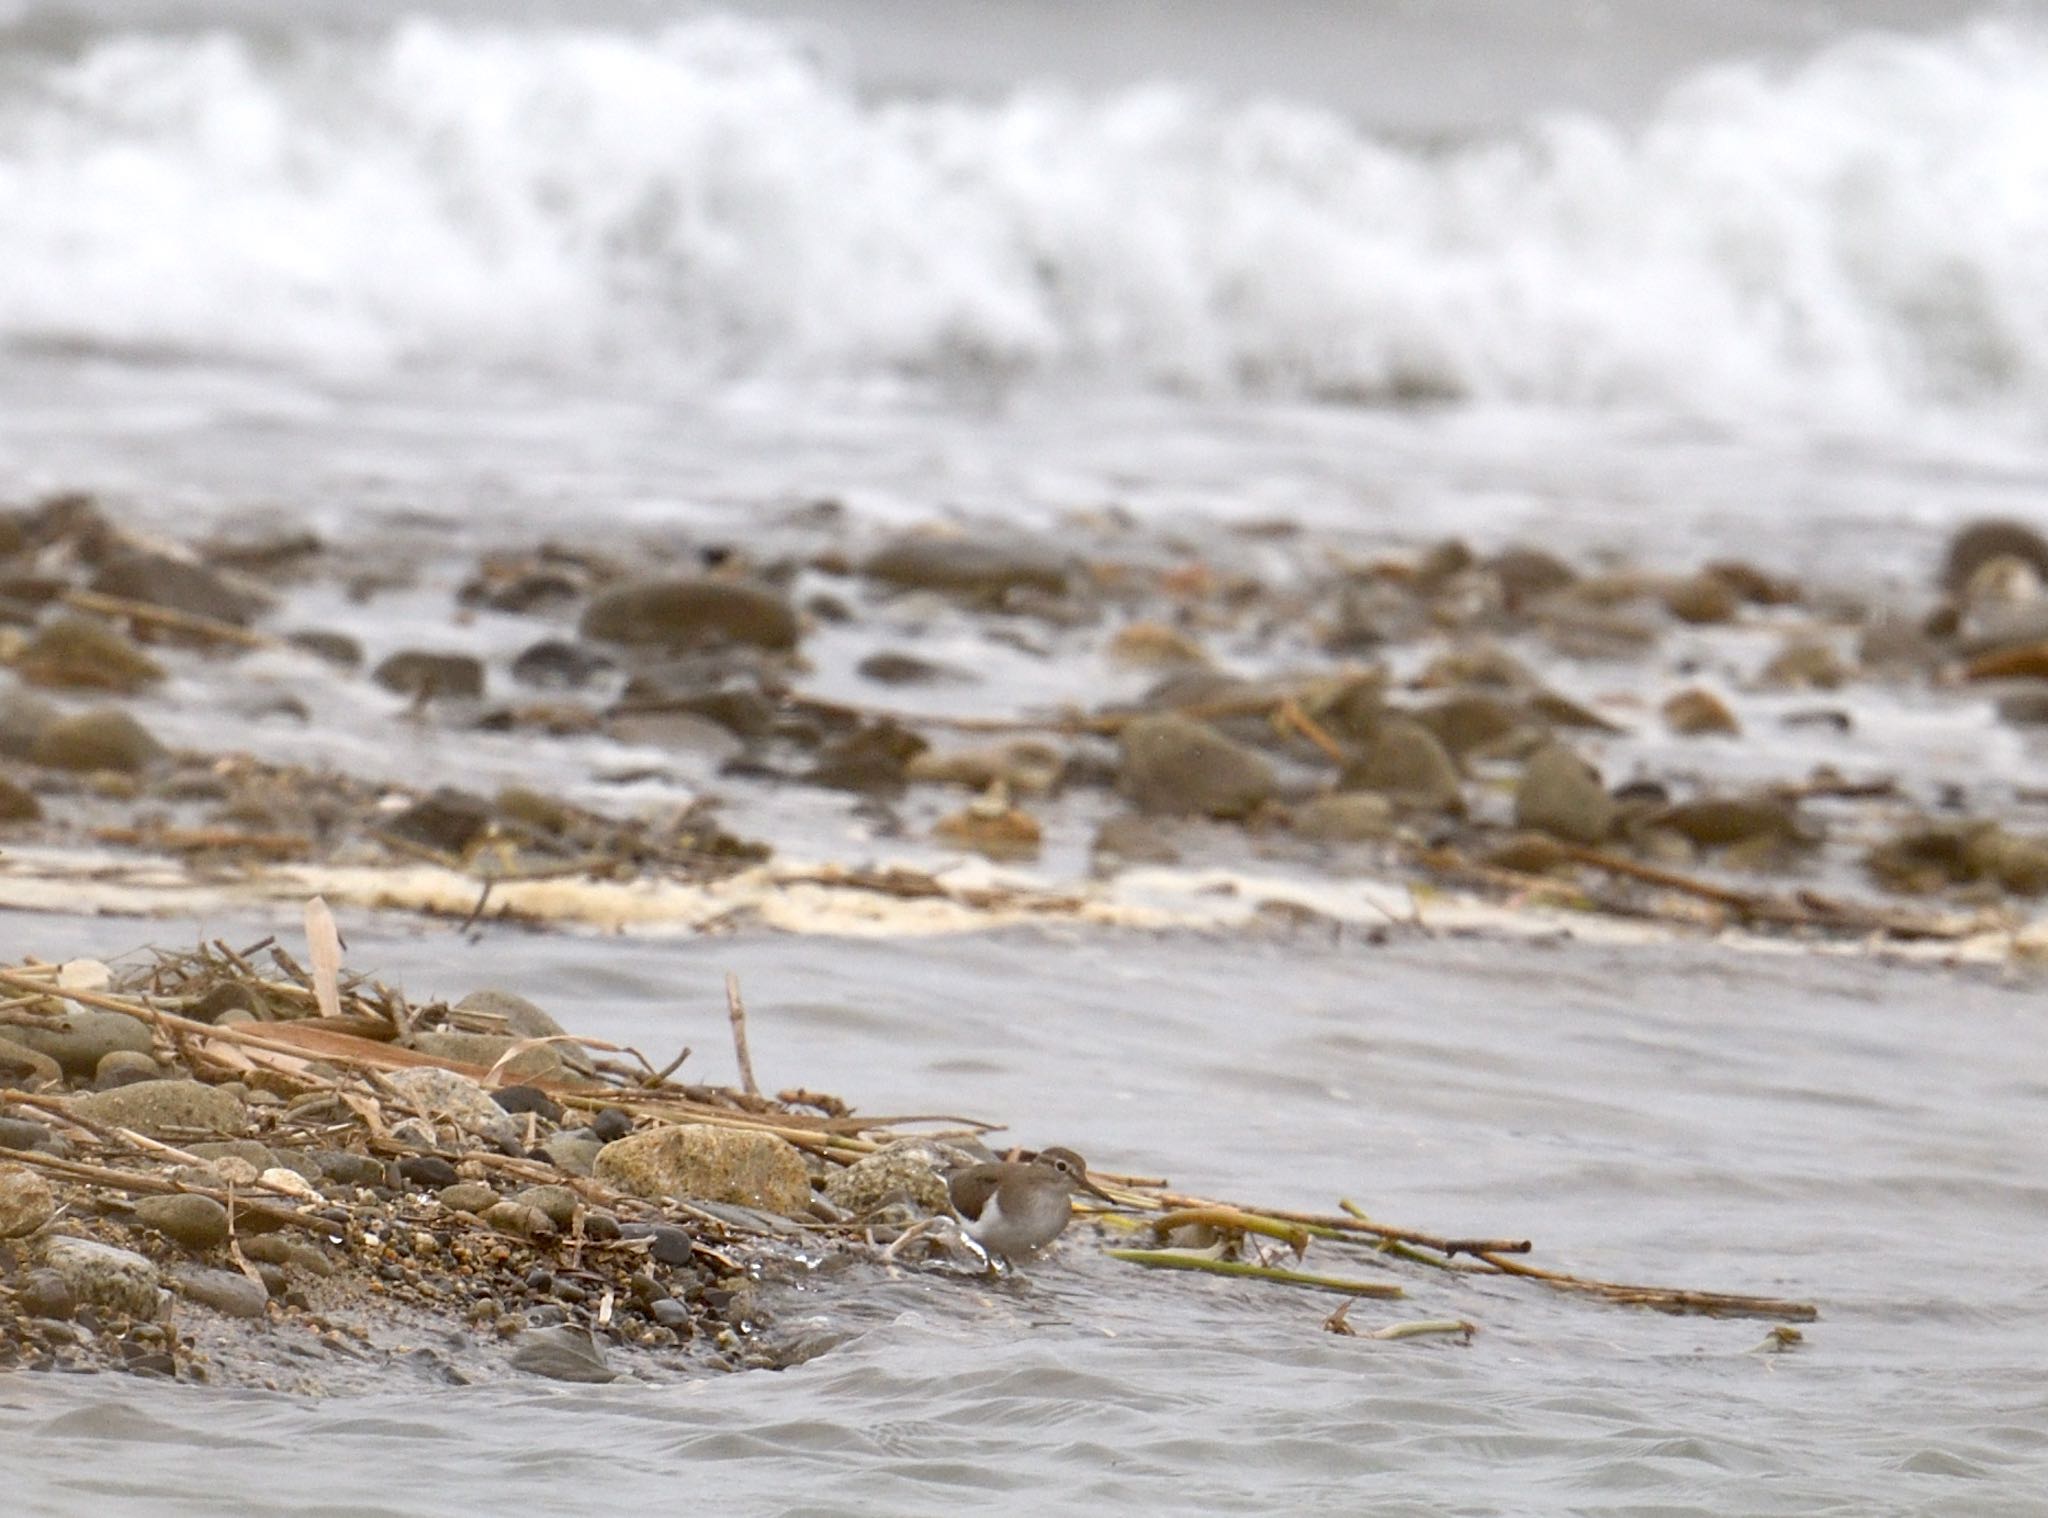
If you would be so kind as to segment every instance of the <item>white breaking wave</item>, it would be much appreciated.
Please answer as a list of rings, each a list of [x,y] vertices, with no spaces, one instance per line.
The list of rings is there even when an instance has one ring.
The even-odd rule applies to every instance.
[[[1938,39],[1850,38],[1793,70],[1723,67],[1687,83],[1642,127],[1553,117],[1511,136],[1430,151],[1388,143],[1326,111],[1277,102],[1224,108],[1192,91],[1146,87],[1094,99],[1027,91],[997,101],[864,99],[793,39],[748,23],[712,18],[653,33],[491,29],[415,20],[373,40],[311,39],[280,49],[237,36],[103,38],[68,60],[13,58],[0,86],[0,344],[252,361],[355,375],[419,366],[605,373],[687,380],[970,376],[1374,402],[1415,397],[1874,418],[1930,407],[1966,413],[2048,413],[2048,38],[1996,22]]]

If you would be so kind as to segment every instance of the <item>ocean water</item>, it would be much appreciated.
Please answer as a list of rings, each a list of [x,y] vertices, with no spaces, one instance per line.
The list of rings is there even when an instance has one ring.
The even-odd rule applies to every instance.
[[[426,591],[377,606],[427,610],[474,548],[556,535],[741,535],[801,501],[834,498],[863,529],[956,514],[1042,527],[1112,505],[1161,526],[1286,517],[1388,543],[1520,538],[1675,567],[1716,552],[1865,587],[1924,587],[1943,531],[1974,512],[2043,516],[2048,482],[2048,22],[2035,4],[1395,5],[885,0],[521,7],[0,2],[0,499],[84,486],[141,528],[308,524],[359,550],[427,564]],[[2047,1287],[2025,1248],[2045,1214],[2039,990],[2025,979],[1707,950],[1056,934],[870,944],[801,937],[642,943],[350,923],[351,961],[432,993],[510,981],[596,1036],[718,1049],[717,978],[743,972],[763,1068],[878,1108],[969,1107],[1101,1161],[1252,1200],[1323,1206],[1342,1193],[1415,1227],[1517,1232],[1592,1273],[1815,1298],[1824,1315],[1792,1355],[1753,1354],[1763,1327],[1631,1314],[1498,1287],[1461,1296],[1418,1281],[1414,1313],[1478,1321],[1474,1344],[1369,1344],[1321,1334],[1324,1304],[1127,1274],[1079,1245],[1011,1291],[911,1276],[814,1309],[849,1344],[793,1372],[653,1387],[496,1389],[312,1403],[110,1379],[0,1382],[11,1495],[23,1513],[445,1514],[507,1497],[544,1507],[716,1501],[736,1512],[1179,1511],[1191,1501],[1413,1513],[2048,1512]],[[0,919],[15,950],[90,954],[234,924]],[[505,757],[442,734],[393,758],[425,782]],[[348,755],[345,716],[305,751]]]

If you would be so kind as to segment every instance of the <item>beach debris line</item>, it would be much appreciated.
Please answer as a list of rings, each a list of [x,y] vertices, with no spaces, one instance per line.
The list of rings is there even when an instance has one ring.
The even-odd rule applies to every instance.
[[[991,1153],[991,1124],[949,1114],[871,1117],[809,1090],[699,1084],[678,1078],[687,1049],[659,1068],[641,1051],[570,1034],[534,1003],[503,989],[424,1003],[343,966],[331,912],[309,903],[307,964],[274,941],[153,952],[130,964],[25,960],[0,968],[0,1364],[120,1368],[239,1384],[325,1391],[343,1374],[420,1370],[407,1356],[429,1337],[435,1376],[659,1374],[783,1365],[830,1347],[830,1336],[775,1334],[775,1282],[812,1280],[821,1262],[957,1270],[933,1222],[953,1220],[946,1175]],[[1377,1222],[1352,1203],[1326,1215],[1179,1194],[1160,1178],[1091,1173],[1112,1208],[1078,1215],[1113,1238],[1106,1257],[1135,1265],[1378,1300],[1433,1295],[1438,1273],[1516,1281],[1617,1305],[1800,1323],[1816,1316],[1811,1304],[1710,1291],[1618,1284],[1532,1264],[1528,1239],[1439,1236]],[[752,1076],[736,982],[726,1004],[738,1065]],[[285,1361],[249,1338],[259,1330],[297,1347]]]

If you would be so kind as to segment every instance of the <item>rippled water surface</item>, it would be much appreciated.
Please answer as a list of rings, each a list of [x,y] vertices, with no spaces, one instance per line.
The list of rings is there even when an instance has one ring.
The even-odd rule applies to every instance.
[[[351,955],[431,994],[500,981],[523,985],[574,1025],[657,1052],[687,1042],[707,1079],[726,1073],[721,976],[743,975],[763,1081],[837,1088],[867,1111],[964,1110],[1008,1122],[1021,1142],[1067,1141],[1107,1169],[1167,1174],[1191,1192],[1326,1208],[1342,1194],[1407,1227],[1533,1236],[1542,1261],[1617,1279],[1810,1298],[1823,1314],[1791,1354],[1758,1353],[1764,1323],[1676,1318],[1573,1301],[1534,1287],[1406,1272],[1407,1301],[1358,1304],[1354,1324],[1461,1315],[1480,1326],[1474,1342],[1344,1340],[1321,1331],[1331,1297],[1129,1269],[1079,1234],[1020,1282],[992,1287],[944,1272],[836,1275],[782,1302],[780,1328],[854,1335],[801,1368],[652,1386],[482,1388],[314,1403],[110,1378],[0,1381],[0,1424],[23,1513],[451,1513],[511,1491],[530,1508],[645,1510],[710,1501],[734,1513],[1037,1512],[1108,1502],[1128,1512],[1235,1506],[1426,1513],[2038,1512],[2048,1483],[2048,1276],[2024,1246],[2048,1218],[2040,993],[1982,974],[1687,948],[1615,950],[1410,939],[1381,946],[1314,933],[1246,941],[1027,934],[884,943],[782,939],[659,945],[495,935],[483,943],[388,930],[356,935]]]

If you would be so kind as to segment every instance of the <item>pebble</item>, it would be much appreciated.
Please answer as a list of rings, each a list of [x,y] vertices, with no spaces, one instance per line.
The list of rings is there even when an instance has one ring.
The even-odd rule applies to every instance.
[[[246,625],[270,606],[270,598],[253,586],[238,582],[204,564],[156,551],[138,549],[116,553],[97,569],[91,588],[103,594],[164,607],[231,624]]]
[[[140,1198],[134,1205],[134,1211],[142,1223],[192,1251],[202,1251],[223,1244],[229,1236],[229,1215],[226,1207],[212,1198],[190,1193]]]
[[[1569,748],[1553,742],[1534,752],[1526,763],[1515,793],[1516,826],[1571,842],[1592,845],[1604,840],[1612,828],[1617,808],[1592,766]]]
[[[556,1166],[573,1175],[587,1177],[593,1175],[596,1161],[605,1144],[588,1130],[571,1130],[550,1135],[542,1143],[543,1150]]]
[[[491,807],[482,798],[444,786],[386,819],[382,830],[394,836],[424,845],[445,855],[460,857],[484,837],[492,825]]]
[[[30,758],[43,767],[74,771],[111,771],[128,774],[140,773],[168,757],[169,752],[145,727],[126,713],[115,709],[100,709],[54,720],[38,733]]]
[[[34,1316],[53,1319],[69,1319],[76,1310],[79,1300],[68,1279],[59,1271],[48,1268],[30,1270],[15,1289],[16,1299],[22,1310]]]
[[[605,1107],[596,1114],[590,1126],[593,1133],[602,1143],[609,1143],[628,1136],[634,1131],[634,1119],[630,1113],[615,1107]]]
[[[1387,797],[1369,792],[1342,792],[1312,799],[1294,811],[1291,827],[1297,836],[1314,841],[1336,843],[1362,842],[1389,837],[1394,833],[1396,824],[1393,806]]]
[[[667,1125],[608,1144],[597,1154],[596,1177],[634,1195],[656,1199],[671,1197],[734,1203],[788,1216],[804,1215],[811,1197],[809,1172],[800,1152],[786,1140],[769,1133],[699,1124]]]
[[[617,1380],[619,1373],[610,1367],[592,1334],[586,1329],[566,1324],[530,1330],[520,1337],[510,1355],[509,1362],[515,1369],[566,1382],[599,1384]]]
[[[164,669],[117,630],[103,622],[79,616],[64,616],[38,631],[14,661],[18,675],[28,683],[49,688],[85,689],[134,694],[163,679]]]
[[[388,1179],[388,1172],[384,1163],[370,1156],[344,1150],[324,1149],[310,1151],[308,1156],[326,1178],[343,1184],[366,1187],[384,1185]]]
[[[62,1084],[63,1068],[49,1055],[7,1038],[0,1038],[0,1074],[8,1083],[29,1090]]]
[[[32,1150],[48,1142],[52,1136],[51,1130],[43,1124],[32,1120],[0,1116],[0,1150]]]
[[[559,1123],[564,1115],[563,1109],[539,1088],[522,1084],[500,1087],[491,1093],[494,1101],[504,1110],[515,1115],[533,1114],[549,1123]]]
[[[147,1080],[154,1080],[163,1077],[163,1071],[151,1053],[135,1050],[120,1049],[110,1051],[100,1059],[96,1067],[94,1082],[96,1089],[107,1090]]]
[[[58,1236],[44,1241],[41,1263],[61,1277],[79,1301],[126,1316],[145,1318],[155,1316],[159,1277],[155,1264],[140,1254],[96,1241]]]
[[[500,1200],[496,1191],[488,1185],[480,1182],[460,1182],[440,1189],[438,1199],[444,1208],[481,1214]]]
[[[1202,722],[1176,715],[1142,717],[1125,726],[1121,738],[1120,788],[1142,812],[1235,818],[1247,815],[1273,795],[1275,777],[1267,760]]]
[[[1420,811],[1460,814],[1466,809],[1458,770],[1441,742],[1428,729],[1412,719],[1396,717],[1387,720],[1361,757],[1346,766],[1338,779],[1338,789],[1371,791],[1384,795],[1397,806]]]
[[[942,1213],[950,1209],[947,1188],[934,1163],[931,1146],[915,1140],[899,1140],[829,1175],[824,1188],[824,1198],[857,1218],[866,1217],[884,1205],[906,1199],[926,1213]]]
[[[411,1155],[400,1160],[398,1166],[399,1175],[403,1181],[417,1189],[441,1189],[456,1184],[459,1178],[454,1165],[444,1158],[434,1155]]]
[[[648,1256],[653,1261],[673,1267],[689,1266],[695,1262],[692,1236],[682,1228],[671,1224],[631,1222],[618,1224],[619,1236],[624,1240],[649,1239],[651,1244]]]
[[[511,672],[513,679],[522,685],[553,689],[575,689],[583,687],[615,667],[613,659],[581,644],[563,639],[545,639],[526,648],[512,661]]]
[[[392,1071],[385,1079],[412,1104],[471,1133],[482,1136],[503,1147],[515,1146],[521,1129],[514,1119],[496,1104],[478,1083],[456,1073],[431,1066]]]
[[[43,812],[41,804],[33,792],[9,778],[0,775],[0,823],[33,822],[41,819]]]
[[[1058,595],[1067,589],[1072,570],[1071,559],[1054,547],[1023,538],[1006,536],[976,537],[910,533],[885,544],[862,564],[862,574],[898,588],[931,590],[985,600],[998,600],[1017,590],[1032,590]]]
[[[604,591],[587,606],[579,625],[580,635],[606,642],[681,651],[721,644],[739,644],[784,651],[797,645],[800,630],[795,611],[786,598],[768,588],[725,579],[698,577],[639,581]]]
[[[225,1089],[188,1079],[154,1079],[77,1097],[74,1109],[94,1121],[137,1130],[149,1135],[182,1135],[194,1130],[235,1136],[248,1131],[249,1113],[244,1103]]]
[[[566,1231],[571,1227],[580,1199],[576,1192],[564,1186],[549,1184],[528,1187],[514,1194],[511,1200],[515,1203],[537,1210],[546,1216],[556,1229]]]
[[[263,1317],[271,1294],[266,1286],[238,1272],[187,1266],[173,1273],[172,1285],[185,1299],[234,1318],[249,1319]]]
[[[537,1208],[508,1200],[501,1200],[490,1205],[481,1214],[484,1221],[497,1229],[526,1238],[544,1238],[552,1236],[557,1230],[547,1214]]]
[[[10,1041],[55,1059],[68,1076],[90,1078],[106,1054],[118,1048],[146,1053],[153,1047],[153,1036],[148,1024],[122,1013],[86,1008],[67,1003],[62,1017],[53,1024],[9,1024],[7,1037]]]
[[[659,1298],[647,1304],[647,1313],[656,1323],[673,1330],[689,1329],[693,1326],[690,1312],[686,1305],[672,1298]]]
[[[1695,624],[1720,624],[1733,621],[1740,610],[1740,599],[1734,586],[1723,576],[1710,572],[1703,572],[1676,582],[1667,588],[1664,595],[1665,606],[1678,620]]]
[[[562,1079],[571,1072],[558,1046],[529,1042],[518,1037],[458,1030],[434,1030],[415,1033],[410,1047],[435,1058],[469,1064],[485,1070],[496,1070],[500,1076],[516,1078]]]
[[[480,660],[468,654],[407,650],[392,654],[378,664],[371,677],[377,684],[395,693],[417,699],[473,699],[482,697],[485,687],[485,671]]]
[[[1683,736],[1720,734],[1740,736],[1741,727],[1733,712],[1719,696],[1701,687],[1692,687],[1674,694],[1664,702],[1661,711],[1665,723],[1673,732]]]
[[[23,1237],[43,1227],[55,1213],[56,1201],[54,1191],[42,1175],[24,1166],[0,1163],[0,1239]]]
[[[310,629],[293,632],[287,636],[289,643],[340,669],[353,670],[362,665],[363,651],[360,643],[348,634],[327,630]]]

